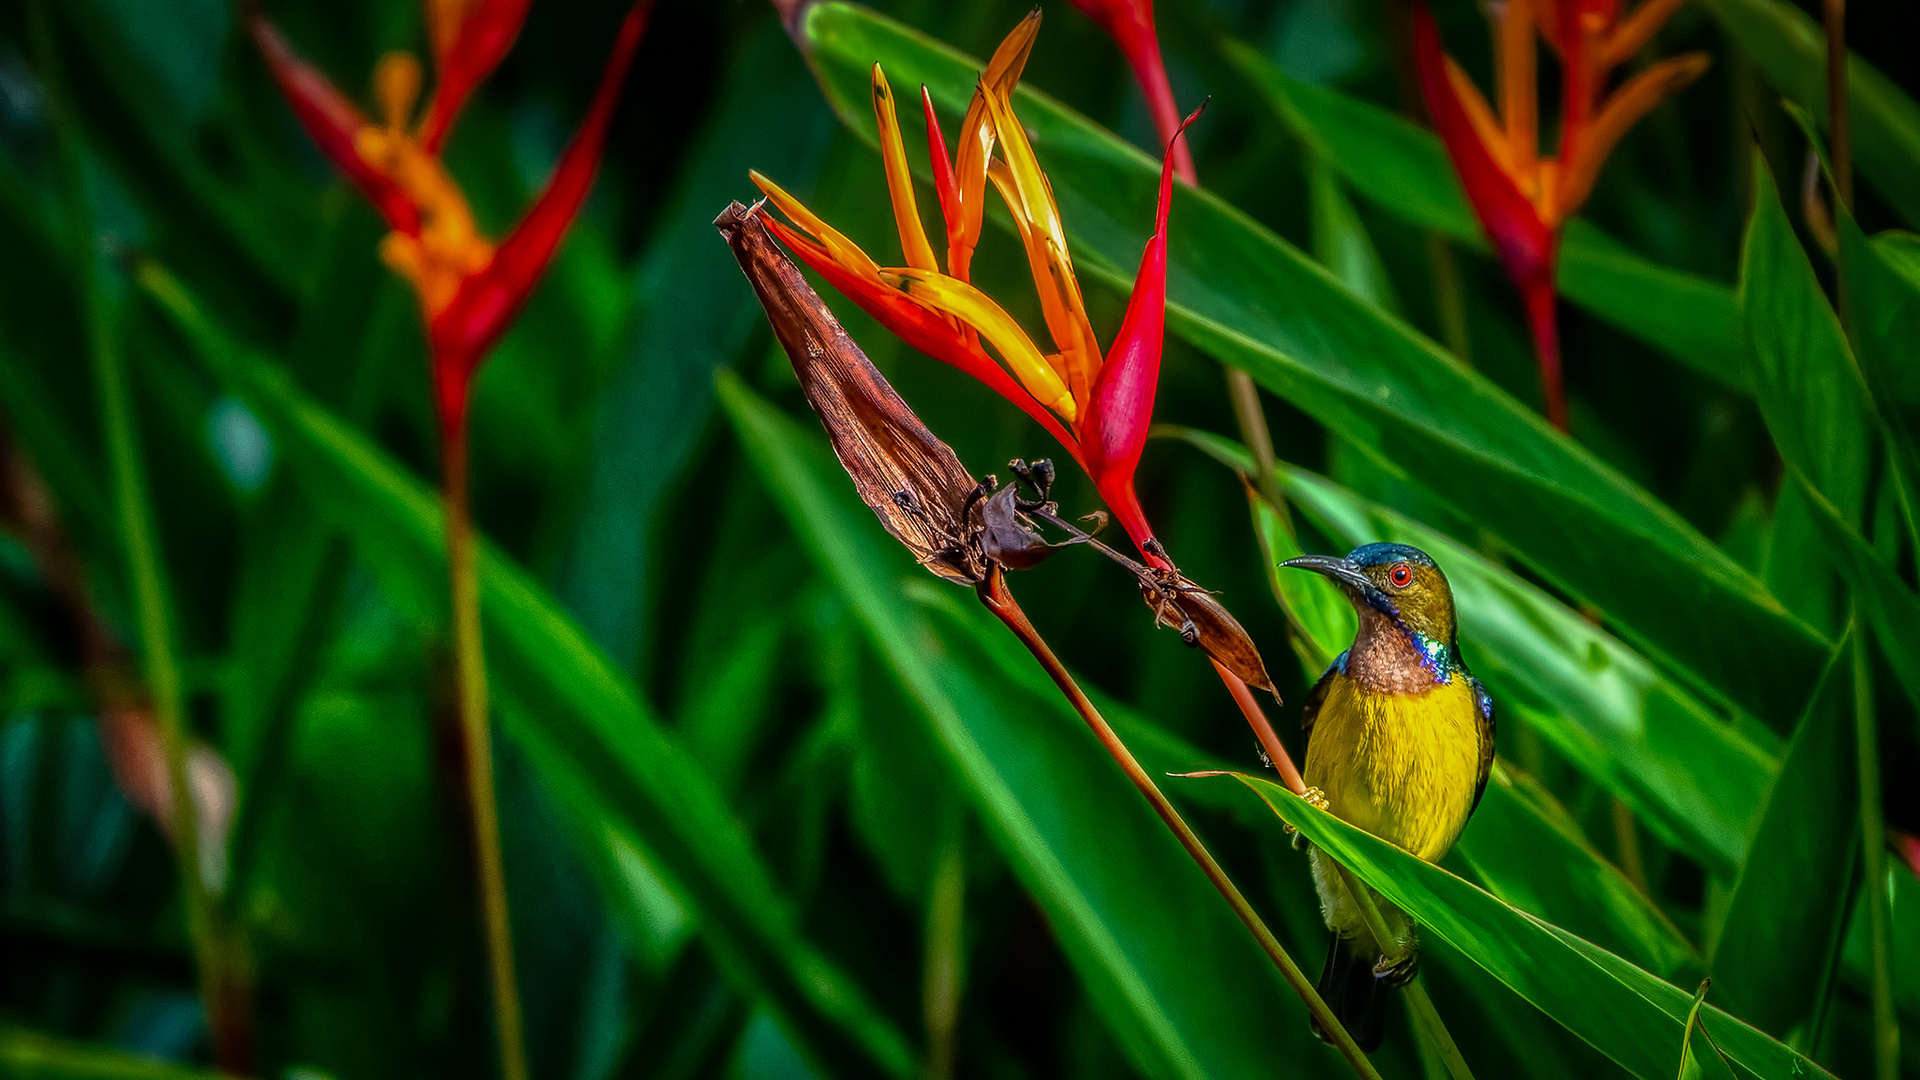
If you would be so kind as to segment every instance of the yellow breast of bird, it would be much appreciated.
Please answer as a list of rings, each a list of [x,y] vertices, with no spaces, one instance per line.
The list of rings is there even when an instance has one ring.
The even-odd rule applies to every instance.
[[[1418,696],[1369,691],[1344,674],[1335,673],[1311,730],[1304,781],[1326,795],[1331,813],[1432,863],[1446,854],[1464,826],[1471,808],[1477,778],[1480,738],[1476,704],[1467,678],[1458,675]]]

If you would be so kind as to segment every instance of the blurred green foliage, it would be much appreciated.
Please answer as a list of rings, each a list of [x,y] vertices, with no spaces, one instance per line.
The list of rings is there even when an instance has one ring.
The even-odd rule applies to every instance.
[[[1399,0],[1162,0],[1157,15],[1180,102],[1214,101],[1192,138],[1204,190],[1175,198],[1166,363],[1140,491],[1171,552],[1245,623],[1292,702],[1349,630],[1338,601],[1268,575],[1275,558],[1393,538],[1433,551],[1456,586],[1465,653],[1501,703],[1500,771],[1445,867],[1428,868],[1278,794],[1216,779],[1164,783],[1292,953],[1311,965],[1325,940],[1306,867],[1261,798],[1428,926],[1423,978],[1477,1075],[1653,1076],[1721,1066],[1702,1025],[1747,1075],[1870,1074],[1876,970],[1902,1027],[1920,1022],[1920,880],[1860,842],[1861,816],[1920,832],[1920,598],[1914,587],[1920,472],[1910,431],[1920,399],[1920,69],[1906,5],[1850,11],[1859,198],[1828,252],[1806,212],[1813,148],[1782,96],[1827,135],[1818,17],[1782,0],[1703,0],[1680,10],[1653,51],[1707,50],[1713,70],[1625,139],[1567,238],[1561,279],[1572,438],[1545,426],[1520,309],[1416,109]],[[878,59],[900,92],[924,81],[949,126],[1022,2],[809,4],[789,30],[760,0],[660,0],[585,214],[476,386],[472,445],[508,883],[534,1075],[576,1078],[915,1076],[949,1029],[959,1076],[1032,1077],[1344,1075],[1284,985],[1022,650],[963,593],[918,571],[853,497],[711,220],[760,168],[888,262],[893,234],[864,81]],[[312,149],[221,0],[51,0],[0,6],[0,1077],[204,1077],[211,1053],[175,864],[131,773],[116,707],[140,700],[141,643],[91,354],[104,341],[125,361],[193,739],[235,782],[212,884],[244,982],[254,1072],[288,1080],[490,1074],[489,1002],[453,708],[432,415],[414,298],[375,258],[380,224]],[[1150,226],[1153,128],[1121,58],[1095,24],[1052,0],[1017,104],[1057,195],[1105,337]],[[1152,773],[1260,769],[1254,742],[1202,658],[1151,628],[1130,581],[1072,552],[1014,580],[1024,606]],[[621,3],[535,4],[515,51],[471,104],[446,158],[492,235],[518,216],[583,108]],[[1054,448],[1018,411],[830,300],[876,364],[977,475]],[[382,52],[426,43],[414,4],[275,0],[264,5],[309,58],[356,92]],[[1262,384],[1286,507],[1258,495],[1221,385],[1226,362]],[[995,297],[1029,297],[1020,249],[1000,227],[974,264]],[[1448,45],[1481,76],[1489,59],[1477,6],[1437,4]],[[1375,1059],[1388,1077],[1429,1067],[1403,1015]],[[1055,495],[1075,515],[1097,506],[1085,478],[1064,468]],[[1862,760],[1885,777],[1881,805],[1860,804]]]

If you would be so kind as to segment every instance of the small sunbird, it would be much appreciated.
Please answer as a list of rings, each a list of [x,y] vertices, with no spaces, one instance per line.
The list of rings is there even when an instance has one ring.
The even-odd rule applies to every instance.
[[[1452,589],[1434,559],[1416,547],[1378,542],[1356,548],[1347,557],[1301,556],[1279,565],[1321,573],[1339,586],[1359,615],[1355,639],[1318,680],[1304,703],[1306,800],[1430,863],[1449,852],[1480,800],[1496,753],[1493,700],[1460,660]],[[1315,847],[1310,854],[1315,885],[1332,939],[1317,990],[1362,1050],[1376,1049],[1383,1035],[1385,987],[1402,987],[1416,974],[1417,940],[1413,923],[1384,897],[1367,888],[1394,941],[1377,944],[1336,863]]]

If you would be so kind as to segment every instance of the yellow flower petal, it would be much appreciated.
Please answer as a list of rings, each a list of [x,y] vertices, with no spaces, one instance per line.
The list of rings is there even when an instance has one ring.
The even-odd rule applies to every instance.
[[[909,266],[925,270],[938,270],[939,266],[920,218],[892,92],[878,62],[872,67],[872,94],[888,188],[905,258]]]
[[[903,268],[879,270],[881,280],[931,310],[954,317],[973,328],[999,352],[1008,369],[1034,397],[1071,424],[1077,419],[1077,405],[1066,386],[1017,322],[992,299],[969,284],[940,273]]]
[[[1606,40],[1600,56],[1600,63],[1605,68],[1611,68],[1626,61],[1642,48],[1685,0],[1648,0],[1637,8],[1613,30]]]
[[[1499,20],[1496,41],[1498,53],[1498,93],[1506,140],[1506,161],[1511,175],[1525,175],[1533,170],[1537,154],[1537,87],[1534,0],[1506,0],[1504,12]]]
[[[825,222],[764,175],[755,170],[749,173],[751,179],[785,216],[821,244],[837,264],[869,280],[879,281],[878,266],[861,248]]]
[[[982,229],[987,166],[996,142],[983,90],[991,87],[1009,95],[1018,82],[1040,27],[1041,14],[1037,7],[1000,43],[985,70],[961,126],[955,151],[956,193],[961,211],[957,221],[948,221],[948,273],[961,281],[968,280],[970,261]]]
[[[1003,179],[999,167],[991,174],[1014,216],[1027,219],[1022,235],[1048,327],[1072,374],[1076,397],[1083,400],[1099,367],[1099,350],[1084,310],[1084,304],[1071,261],[1063,225],[1048,182],[1019,122],[1005,96],[989,86],[985,94],[999,138],[1007,176]]]

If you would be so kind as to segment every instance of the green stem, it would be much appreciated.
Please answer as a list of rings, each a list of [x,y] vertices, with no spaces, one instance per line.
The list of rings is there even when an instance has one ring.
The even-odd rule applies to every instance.
[[[1890,910],[1887,892],[1888,870],[1872,681],[1867,633],[1863,630],[1853,653],[1857,744],[1865,882],[1872,953],[1873,1046],[1878,1080],[1896,1080],[1900,1073],[1898,1021],[1894,1009]]]
[[[963,927],[965,880],[963,821],[957,811],[950,812],[932,886],[926,925],[926,949],[923,979],[923,1009],[929,1042],[927,1080],[950,1080],[955,1074],[957,1035],[963,977]]]
[[[1410,1011],[1420,1031],[1437,1054],[1454,1080],[1474,1080],[1470,1070],[1417,976],[1403,988]],[[1382,957],[1398,961],[1406,954],[1395,938],[1373,899],[1371,891],[1346,868],[1337,864],[1344,887],[1361,912],[1364,922]]]
[[[464,414],[448,418],[443,427],[442,454],[449,575],[458,676],[458,705],[467,765],[466,774],[495,1009],[496,1031],[502,1076],[507,1080],[527,1080],[521,1009],[517,988],[499,828],[489,721],[487,680],[481,629],[474,538],[469,509],[467,431]]]
[[[249,1072],[251,1055],[244,994],[228,962],[216,902],[202,874],[198,814],[189,779],[180,672],[172,635],[171,614],[124,360],[115,341],[115,318],[98,280],[96,237],[87,198],[80,139],[65,91],[47,4],[35,3],[30,14],[32,33],[54,119],[57,153],[66,197],[76,285],[81,296],[93,375],[106,445],[113,510],[127,564],[144,674],[162,747],[169,792],[167,823],[177,862],[202,1004],[218,1064],[230,1072]]]
[[[1471,342],[1460,272],[1452,247],[1446,238],[1436,230],[1426,232],[1426,247],[1437,318],[1443,343],[1462,363],[1472,364]]]
[[[1378,1073],[1244,896],[1093,705],[1024,614],[1006,585],[1003,571],[995,565],[977,591],[984,605],[1001,620],[1032,653],[1108,752],[1216,888],[1324,1030],[1332,1036],[1334,1044],[1358,1076],[1379,1080]]]

